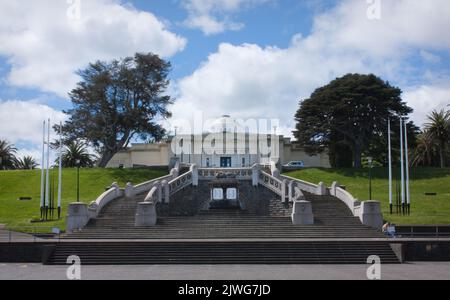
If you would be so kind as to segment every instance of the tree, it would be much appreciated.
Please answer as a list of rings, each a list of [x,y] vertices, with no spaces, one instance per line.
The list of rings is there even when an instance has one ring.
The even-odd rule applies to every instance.
[[[417,145],[413,153],[412,165],[417,167],[418,166],[435,166],[436,159],[438,151],[438,144],[433,140],[431,136],[427,130],[426,130],[418,136],[417,141]]]
[[[158,119],[171,117],[171,115],[166,106],[173,103],[170,96],[163,95],[169,83],[167,76],[170,69],[170,63],[163,60],[153,54],[136,54],[135,56],[109,62],[96,61],[84,70],[78,72],[82,80],[69,95],[74,108],[64,112],[69,116],[69,120],[62,126],[62,133],[66,141],[76,139],[87,140],[100,154],[99,167],[105,167],[111,158],[119,151],[126,148],[132,139],[137,137],[144,140],[150,137],[158,141],[165,135],[165,130],[157,123]],[[59,132],[59,126],[55,126],[55,130]]]
[[[79,167],[93,167],[95,163],[92,155],[88,151],[86,145],[82,142],[76,140],[70,142],[65,146],[65,150],[62,155],[62,166],[65,168],[72,168],[78,166],[77,161],[79,159]],[[59,162],[59,158],[56,159],[56,165]]]
[[[352,155],[353,166],[359,169],[362,165],[362,154],[375,155],[369,152],[381,140],[387,140],[387,128],[388,118],[392,120],[393,130],[399,130],[399,116],[406,116],[413,111],[401,99],[401,90],[373,75],[348,74],[334,80],[329,84],[314,91],[310,98],[302,101],[295,117],[297,124],[294,134],[300,144],[309,154],[318,154],[330,149],[332,154],[330,158],[340,157],[341,163],[348,164],[343,157]],[[417,127],[410,122],[408,126],[408,131],[415,131]],[[331,161],[331,165],[337,165],[336,161]],[[408,133],[412,138],[415,134]],[[379,152],[374,150],[375,154]]]
[[[427,117],[429,122],[425,124],[425,129],[427,132],[428,138],[437,143],[441,168],[445,168],[446,162],[445,164],[446,158],[447,148],[450,142],[450,111],[445,111],[443,108],[440,112],[435,110]]]
[[[0,169],[3,170],[13,169],[15,168],[17,148],[15,146],[4,140],[0,140]]]
[[[25,156],[21,159],[17,159],[16,164],[15,163],[17,169],[22,170],[34,170],[39,165],[33,157],[29,156]]]

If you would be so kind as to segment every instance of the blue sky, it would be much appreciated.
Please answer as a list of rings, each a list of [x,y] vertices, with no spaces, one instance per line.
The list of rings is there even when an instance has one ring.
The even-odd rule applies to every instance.
[[[29,154],[39,158],[40,123],[49,116],[57,123],[65,118],[61,111],[72,107],[66,95],[78,80],[75,71],[93,60],[122,57],[145,51],[157,53],[172,63],[170,94],[177,100],[172,108],[175,117],[164,124],[169,127],[192,118],[195,113],[201,112],[204,118],[216,118],[226,113],[239,118],[269,118],[280,119],[280,132],[289,135],[295,123],[293,118],[300,99],[308,97],[313,90],[348,72],[374,73],[404,90],[404,100],[416,110],[411,119],[421,126],[432,109],[447,107],[450,102],[450,36],[445,30],[450,27],[450,0],[339,0],[170,0],[166,1],[70,0],[48,0],[26,1],[0,0],[0,139],[7,139],[21,148],[20,154]]]

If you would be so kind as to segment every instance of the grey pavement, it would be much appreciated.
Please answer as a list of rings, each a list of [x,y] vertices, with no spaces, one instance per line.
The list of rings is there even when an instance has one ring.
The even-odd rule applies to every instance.
[[[86,280],[194,280],[366,280],[367,265],[203,265],[157,265],[147,266],[81,266],[81,279]],[[381,275],[383,280],[450,280],[450,262],[434,263],[421,262],[398,265],[381,265]],[[0,264],[0,280],[66,280],[67,266],[44,266],[40,264]]]

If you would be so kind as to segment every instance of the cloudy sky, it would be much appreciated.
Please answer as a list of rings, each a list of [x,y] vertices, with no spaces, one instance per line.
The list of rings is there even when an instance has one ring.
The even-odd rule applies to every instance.
[[[308,97],[313,90],[348,72],[374,73],[402,89],[404,99],[415,111],[412,118],[419,125],[423,124],[427,114],[434,109],[446,107],[450,102],[450,2],[446,0],[241,0],[37,0],[0,0],[0,139],[6,139],[20,148],[20,154],[32,155],[39,159],[42,120],[50,117],[53,122],[63,121],[65,117],[61,111],[71,107],[67,94],[79,80],[75,72],[96,59],[108,60],[132,55],[136,52],[153,52],[172,62],[173,67],[169,92],[177,101],[171,109],[175,117],[167,122],[167,126],[173,125],[177,119],[191,119],[194,113],[201,111],[205,118],[215,118],[227,113],[238,118],[275,118],[280,120],[281,131],[288,135],[294,126],[294,115],[300,100]]]

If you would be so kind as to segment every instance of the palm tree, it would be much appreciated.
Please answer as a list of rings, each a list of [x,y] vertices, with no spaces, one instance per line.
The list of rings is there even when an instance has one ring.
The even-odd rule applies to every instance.
[[[450,138],[450,111],[446,111],[443,109],[439,111],[434,110],[428,118],[429,122],[425,124],[425,129],[428,133],[431,139],[437,143],[438,143],[439,147],[438,151],[439,151],[440,164],[441,168],[445,168],[445,162],[446,158],[447,148]]]
[[[14,169],[16,158],[17,148],[13,147],[15,146],[13,145],[8,142],[4,140],[0,140],[0,168],[1,170],[10,169]]]
[[[17,159],[16,164],[16,168],[22,170],[33,170],[39,165],[33,157],[29,156],[25,156],[21,159]]]
[[[435,165],[436,161],[436,157],[438,156],[438,149],[439,145],[433,140],[431,136],[427,130],[426,130],[418,136],[417,140],[417,144],[412,155],[413,158],[411,164],[414,166],[431,166]]]
[[[67,168],[76,167],[77,165],[77,160],[79,160],[79,167],[94,167],[94,159],[93,155],[89,154],[85,143],[76,140],[70,142],[67,146],[66,144],[66,149],[62,156],[62,163],[63,167]],[[56,161],[58,164],[58,159]]]

